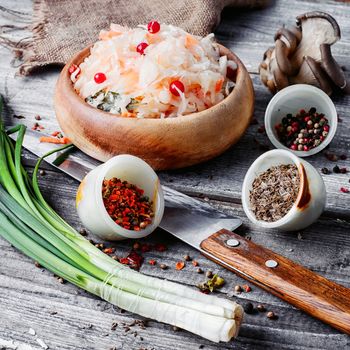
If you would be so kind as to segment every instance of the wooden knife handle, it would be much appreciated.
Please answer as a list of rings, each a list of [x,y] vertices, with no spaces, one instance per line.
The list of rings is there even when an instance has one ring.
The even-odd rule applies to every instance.
[[[200,244],[205,256],[231,270],[244,278],[302,310],[341,331],[350,334],[350,290],[323,277],[288,259],[250,241],[230,231],[223,229],[207,238]],[[270,267],[266,265],[274,266],[274,262],[278,263],[276,267]]]

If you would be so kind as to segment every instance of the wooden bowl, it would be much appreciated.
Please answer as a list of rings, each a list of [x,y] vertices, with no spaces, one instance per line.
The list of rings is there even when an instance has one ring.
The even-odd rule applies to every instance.
[[[188,166],[208,160],[222,153],[239,140],[250,123],[254,107],[254,92],[252,82],[246,68],[236,55],[226,48],[219,45],[221,55],[225,55],[237,63],[238,67],[235,78],[236,85],[230,94],[218,104],[204,111],[174,118],[162,119],[148,119],[126,118],[111,114],[100,110],[87,104],[75,91],[69,76],[68,69],[73,63],[79,65],[90,52],[90,46],[80,52],[63,68],[56,85],[54,104],[57,118],[62,130],[78,148],[98,160],[105,161],[118,154],[132,154],[145,160],[156,170],[174,169]]]

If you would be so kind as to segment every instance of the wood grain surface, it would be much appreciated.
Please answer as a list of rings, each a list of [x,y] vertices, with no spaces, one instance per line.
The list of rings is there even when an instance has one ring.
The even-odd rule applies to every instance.
[[[50,273],[35,266],[32,261],[19,253],[6,242],[0,239],[0,344],[12,341],[22,344],[28,344],[34,349],[42,349],[35,338],[42,339],[52,349],[75,350],[96,349],[151,350],[198,349],[201,345],[210,350],[227,349],[252,350],[279,349],[350,349],[350,337],[313,318],[257,287],[252,286],[251,293],[233,293],[234,286],[246,283],[243,279],[203,257],[194,250],[159,229],[144,242],[161,242],[167,244],[168,249],[165,253],[151,252],[145,254],[145,262],[140,271],[194,287],[206,278],[189,263],[182,271],[175,271],[175,263],[186,254],[197,260],[202,269],[219,273],[227,282],[217,295],[244,303],[263,304],[278,315],[278,320],[269,320],[264,313],[247,314],[239,336],[235,341],[227,344],[214,344],[184,331],[174,331],[170,326],[151,321],[145,330],[138,329],[139,337],[123,330],[122,322],[131,322],[137,315],[124,313],[105,302],[68,284],[60,284]],[[337,19],[342,31],[342,39],[332,47],[333,54],[346,69],[349,77],[350,29],[350,4],[336,1],[280,0],[265,10],[240,12],[234,9],[225,10],[222,21],[216,32],[220,41],[236,53],[250,71],[256,93],[255,124],[251,125],[243,138],[221,156],[203,164],[185,169],[159,173],[162,183],[206,201],[229,214],[239,216],[245,224],[236,232],[278,253],[345,287],[350,288],[350,194],[340,193],[340,186],[349,187],[349,173],[323,175],[328,194],[326,211],[316,223],[301,232],[286,233],[275,230],[262,230],[250,224],[242,211],[240,197],[243,177],[251,163],[268,148],[272,148],[262,129],[264,112],[271,95],[261,83],[256,73],[264,51],[272,44],[275,31],[283,24],[293,24],[295,16],[307,11],[318,10],[328,11]],[[40,114],[46,133],[58,130],[53,108],[53,91],[60,69],[54,68],[31,77],[23,78],[15,76],[17,61],[12,62],[13,56],[8,49],[0,47],[0,92],[6,98],[5,115],[7,124],[23,123],[30,127],[36,122],[35,115]],[[79,183],[45,164],[41,167],[47,173],[39,178],[44,195],[59,213],[79,230],[81,226],[75,211],[74,198]],[[341,121],[335,137],[327,151],[340,155],[346,155],[348,159],[330,163],[322,153],[307,159],[317,168],[338,166],[350,168],[350,119],[350,96],[333,96]],[[32,8],[32,0],[0,0],[0,25],[8,25],[5,30],[8,36],[18,40],[30,34],[10,26],[24,27],[30,22]],[[127,241],[114,244],[117,256],[125,256],[133,243]],[[151,258],[168,265],[169,269],[164,271],[146,263]],[[31,170],[37,158],[24,151],[24,162]],[[111,331],[112,322],[118,322],[117,330]],[[4,10],[2,6],[20,13],[14,14]],[[28,332],[31,327],[36,331],[35,337]],[[13,116],[25,116],[19,120]]]

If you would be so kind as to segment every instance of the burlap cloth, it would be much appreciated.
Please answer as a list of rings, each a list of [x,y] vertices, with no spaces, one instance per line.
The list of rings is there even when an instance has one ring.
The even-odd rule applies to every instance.
[[[111,22],[125,26],[134,27],[139,24],[146,24],[153,19],[163,23],[172,24],[181,27],[187,31],[197,35],[205,35],[211,32],[219,22],[222,9],[227,6],[244,7],[264,6],[269,0],[34,0],[34,8],[32,24],[30,26],[32,38],[11,44],[15,49],[17,56],[21,56],[23,62],[18,70],[20,74],[26,75],[39,67],[55,64],[64,64],[78,51],[97,40],[100,30],[109,28]],[[11,43],[8,39],[6,45]]]

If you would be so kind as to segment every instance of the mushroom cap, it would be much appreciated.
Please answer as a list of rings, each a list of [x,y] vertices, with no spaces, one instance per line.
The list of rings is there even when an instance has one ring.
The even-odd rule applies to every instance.
[[[327,43],[332,44],[339,40],[341,36],[340,28],[336,20],[329,14],[324,12],[318,11],[314,11],[312,12],[308,12],[303,14],[296,17],[297,25],[301,25],[303,31],[305,30],[303,24],[309,20],[309,19],[313,19],[320,26],[322,26],[322,29],[326,29],[325,33],[328,38],[331,42]],[[330,25],[332,28],[331,32],[326,28]],[[313,34],[319,34],[317,30],[317,32],[313,32]],[[327,26],[327,22],[330,24]]]
[[[322,59],[321,64],[324,70],[336,86],[342,89],[345,89],[347,85],[347,81],[345,75],[343,71],[339,65],[335,60],[332,55],[330,45],[328,44],[321,44],[320,46],[321,58]]]

